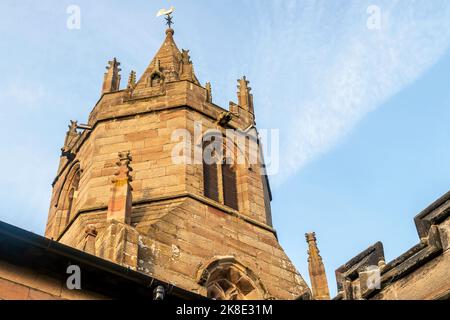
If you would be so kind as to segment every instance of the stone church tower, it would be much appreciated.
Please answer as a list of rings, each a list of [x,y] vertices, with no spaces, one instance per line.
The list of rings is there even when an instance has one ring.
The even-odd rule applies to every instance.
[[[46,232],[46,237],[133,269],[187,290],[215,299],[286,299],[309,298],[310,290],[278,243],[276,233],[272,226],[270,206],[271,195],[268,180],[265,174],[255,122],[255,114],[251,90],[245,77],[238,81],[238,100],[227,110],[214,104],[210,84],[202,86],[195,75],[193,65],[187,50],[180,51],[174,41],[174,31],[169,28],[162,46],[138,81],[135,72],[131,73],[125,89],[121,89],[120,63],[115,59],[110,61],[105,74],[100,98],[90,114],[86,126],[72,121],[66,136],[53,189]],[[203,161],[202,153],[217,139],[206,139],[205,131],[221,133],[226,151],[222,156],[212,151],[214,163]],[[235,143],[225,134],[231,129],[239,137],[244,137],[249,148],[231,148]],[[183,161],[175,161],[174,150],[180,145],[180,141],[185,141],[178,155]],[[191,159],[200,153],[200,163]],[[173,134],[180,131],[185,133],[184,138]],[[256,161],[251,161],[251,155],[257,153]]]

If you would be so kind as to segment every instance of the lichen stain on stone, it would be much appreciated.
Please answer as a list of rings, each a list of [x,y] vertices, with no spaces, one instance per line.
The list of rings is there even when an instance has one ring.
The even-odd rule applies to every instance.
[[[180,249],[176,245],[172,245],[172,260],[179,260],[179,259],[181,255]]]
[[[148,246],[145,245],[143,241],[143,239],[140,235],[138,238],[138,243],[140,248],[147,249],[149,249]]]

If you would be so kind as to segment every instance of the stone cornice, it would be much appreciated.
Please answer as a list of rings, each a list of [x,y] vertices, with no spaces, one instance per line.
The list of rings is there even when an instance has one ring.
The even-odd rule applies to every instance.
[[[92,129],[83,133],[75,144],[74,148],[70,151],[76,155],[76,154],[95,130],[99,124],[111,122],[118,120],[129,119],[146,115],[159,112],[163,112],[169,110],[189,110],[197,112],[200,114],[213,120],[217,118],[209,114],[198,108],[187,105],[174,105],[171,106],[139,112],[135,113],[131,112],[128,114],[99,119],[93,124]],[[73,161],[69,161],[61,170],[55,178],[53,182],[53,186],[63,174]],[[245,132],[233,124],[229,124],[228,128],[244,133]],[[219,109],[221,107],[215,106]]]
[[[151,204],[157,202],[161,202],[186,198],[189,198],[210,206],[232,216],[236,217],[257,227],[273,233],[278,240],[276,229],[269,226],[244,215],[237,211],[207,198],[206,197],[188,192],[184,192],[182,193],[172,194],[170,195],[158,197],[151,199],[145,199],[133,201],[133,207]],[[108,208],[105,204],[105,206],[99,206],[80,209],[77,213],[74,218],[66,227],[60,235],[56,241],[60,241],[65,234],[70,228],[73,224],[81,215],[90,213],[99,212],[105,212],[105,215]]]

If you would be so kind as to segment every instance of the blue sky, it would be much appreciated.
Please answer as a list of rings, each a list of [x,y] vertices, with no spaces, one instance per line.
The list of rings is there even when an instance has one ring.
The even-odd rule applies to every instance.
[[[411,1],[374,0],[364,1],[225,0],[221,1],[193,0],[172,1],[52,0],[3,0],[0,4],[0,34],[3,45],[0,54],[1,125],[0,130],[2,181],[0,188],[0,219],[38,233],[44,233],[52,181],[57,167],[61,145],[70,119],[84,122],[98,98],[106,62],[114,56],[122,62],[123,78],[134,68],[140,76],[164,39],[163,22],[155,18],[156,11],[162,7],[175,6],[175,38],[180,48],[189,49],[200,82],[212,81],[214,101],[226,108],[230,100],[236,101],[236,79],[244,74],[249,78],[254,93],[258,127],[280,129],[282,167],[279,174],[271,178],[274,196],[273,214],[280,241],[303,276],[308,279],[305,231],[316,231],[322,255],[327,269],[331,291],[335,293],[334,270],[368,246],[380,240],[384,243],[387,260],[391,260],[418,242],[412,218],[449,189],[450,157],[448,120],[450,116],[450,5],[446,0]],[[71,3],[81,7],[81,30],[68,30],[66,9]],[[375,4],[381,11],[382,21],[380,31],[367,29],[367,8]]]

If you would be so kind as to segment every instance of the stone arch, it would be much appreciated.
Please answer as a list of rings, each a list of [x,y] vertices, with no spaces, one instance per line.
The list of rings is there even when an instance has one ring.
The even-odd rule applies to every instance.
[[[82,172],[79,162],[77,162],[70,168],[68,173],[66,176],[64,181],[56,203],[57,211],[57,215],[56,232],[55,236],[59,236],[61,232],[65,229],[70,222],[74,215],[74,211],[73,211],[76,199]]]
[[[150,87],[159,87],[163,84],[164,80],[164,76],[162,72],[156,70],[150,74],[148,82],[149,82]]]
[[[58,193],[56,198],[55,207],[59,207],[64,199],[64,197],[67,193],[69,188],[70,182],[73,178],[74,174],[78,171],[79,171],[81,175],[82,172],[81,167],[79,161],[77,161],[72,164],[68,170],[68,172],[65,176]]]
[[[268,299],[269,295],[267,291],[257,275],[250,269],[231,256],[229,257],[217,257],[204,268],[199,270],[198,277],[198,283],[203,286],[206,290],[208,298],[219,300],[261,300]]]
[[[222,186],[219,187],[222,201],[218,201],[225,204],[224,194],[223,189],[227,187],[223,185],[223,179],[222,175],[223,171],[223,164],[228,165],[228,168],[232,170],[235,176],[234,178],[236,186],[235,190],[231,191],[236,193],[236,201],[231,201],[231,205],[226,205],[235,210],[243,212],[250,212],[248,192],[245,187],[249,182],[249,171],[252,171],[251,163],[245,152],[245,150],[229,137],[226,136],[219,130],[212,129],[205,132],[204,134],[197,138],[195,146],[201,146],[202,150],[202,156],[203,158],[204,141],[210,141],[210,136],[220,136],[222,140],[222,154],[218,155],[215,159],[218,168],[217,172],[221,179],[216,179],[222,181]],[[203,179],[205,179],[206,167],[203,162]],[[209,198],[215,200],[214,197],[209,197],[206,191],[204,195]],[[205,182],[203,187],[206,187]]]
[[[222,146],[223,150],[221,157],[217,159],[217,162],[220,163],[227,158],[231,158],[234,160],[239,159],[237,160],[242,160],[243,163],[237,163],[250,169],[251,164],[249,159],[244,150],[234,141],[225,135],[220,130],[216,130],[210,129],[200,136],[195,142],[195,146],[203,148],[204,143],[207,138],[211,136],[221,136],[223,140]],[[240,161],[234,161],[235,163]]]

